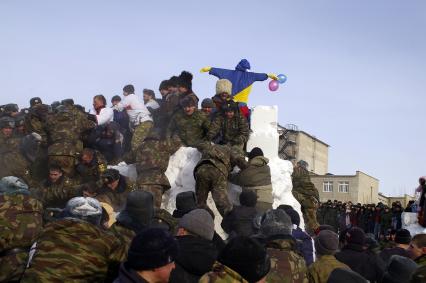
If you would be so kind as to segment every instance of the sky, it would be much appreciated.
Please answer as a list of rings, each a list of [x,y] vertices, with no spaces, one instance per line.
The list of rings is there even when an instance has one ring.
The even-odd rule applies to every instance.
[[[161,81],[186,69],[194,74],[193,91],[202,99],[214,95],[216,78],[205,73],[199,73],[200,67],[209,66],[233,69],[241,58],[249,59],[253,72],[284,74],[289,78],[275,93],[268,90],[268,81],[254,84],[248,105],[277,105],[279,109],[279,124],[292,124],[329,144],[329,173],[350,175],[359,170],[380,180],[380,191],[388,195],[411,194],[417,185],[418,177],[426,174],[424,158],[426,112],[424,108],[426,101],[426,1],[361,0],[357,1],[327,0],[215,1],[89,1],[1,0],[0,7],[0,104],[15,103],[26,108],[31,97],[40,96],[46,103],[72,97],[77,103],[89,107],[94,94],[104,94],[108,101],[114,95],[121,94],[124,84],[133,83],[139,95],[144,87],[156,90]]]

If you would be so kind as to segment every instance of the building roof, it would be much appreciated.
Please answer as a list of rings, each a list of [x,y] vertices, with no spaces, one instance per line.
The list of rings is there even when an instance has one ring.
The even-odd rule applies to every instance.
[[[297,132],[302,133],[306,135],[314,140],[323,144],[328,147],[330,147],[330,145],[329,145],[316,137],[307,133],[303,131],[299,131]]]

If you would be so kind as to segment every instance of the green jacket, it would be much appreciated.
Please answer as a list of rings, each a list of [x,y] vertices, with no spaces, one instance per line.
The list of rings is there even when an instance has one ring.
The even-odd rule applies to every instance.
[[[231,177],[231,182],[242,187],[253,187],[271,185],[271,175],[270,168],[268,165],[269,160],[262,156],[258,156],[248,161],[248,165],[247,167]]]
[[[310,283],[327,283],[329,277],[331,273],[334,269],[338,268],[351,269],[347,265],[339,261],[332,255],[321,255],[315,262],[311,264],[308,270],[308,277]]]
[[[222,115],[216,116],[211,125],[206,138],[210,141],[217,138],[219,142],[223,144],[236,145],[242,145],[248,141],[249,135],[249,126],[246,118],[242,114],[236,113],[232,119],[228,119]]]
[[[226,266],[218,262],[214,262],[216,263],[214,264],[211,272],[207,273],[200,278],[199,283],[248,283],[248,281],[243,278],[243,277],[233,270]]]
[[[201,142],[207,140],[205,138],[210,126],[210,120],[205,117],[201,112],[197,110],[190,116],[184,113],[183,110],[179,110],[173,117],[169,125],[168,130],[168,136],[178,135],[184,145],[189,146],[195,146]]]

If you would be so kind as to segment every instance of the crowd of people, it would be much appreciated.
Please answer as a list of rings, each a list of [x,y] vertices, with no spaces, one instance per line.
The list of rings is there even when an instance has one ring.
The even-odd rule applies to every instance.
[[[86,112],[84,108],[67,99],[47,105],[39,97],[31,98],[29,108],[20,110],[15,103],[0,107],[0,282],[263,282],[394,282],[424,282],[426,260],[426,234],[420,234],[412,237],[408,231],[400,228],[397,215],[390,223],[395,226],[395,233],[384,234],[388,242],[381,247],[371,234],[371,223],[363,220],[357,206],[327,203],[318,210],[318,220],[322,226],[313,225],[308,233],[300,228],[301,217],[311,218],[315,210],[313,205],[318,197],[302,165],[296,166],[293,180],[301,199],[307,200],[306,195],[313,199],[303,203],[305,213],[301,216],[293,207],[283,204],[272,210],[272,193],[271,174],[267,159],[259,147],[245,153],[245,147],[249,134],[249,111],[239,109],[248,107],[232,100],[232,83],[226,79],[218,79],[215,96],[204,100],[198,110],[199,99],[192,90],[192,74],[185,71],[160,83],[159,90],[162,99],[156,99],[154,91],[145,89],[141,100],[132,84],[123,87],[123,97],[113,96],[109,107],[104,95],[93,96],[93,111]],[[181,193],[176,196],[176,210],[171,213],[163,209],[163,195],[171,186],[165,174],[170,157],[182,146],[193,147],[200,151],[202,157],[194,169],[195,189]],[[137,180],[132,180],[109,167],[123,161],[136,164]],[[215,229],[214,214],[206,203],[209,192],[222,219],[221,226],[228,237],[222,238]],[[379,229],[374,224],[373,231],[379,238],[387,226],[381,226],[387,212],[385,207],[374,208],[373,220],[379,219]],[[238,205],[233,205],[226,194],[229,181],[242,187]],[[339,227],[339,207],[352,208],[358,212],[343,217],[345,225]]]

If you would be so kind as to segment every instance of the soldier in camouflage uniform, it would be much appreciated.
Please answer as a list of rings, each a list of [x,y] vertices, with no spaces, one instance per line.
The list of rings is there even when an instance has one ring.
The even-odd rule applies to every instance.
[[[292,175],[292,181],[293,185],[292,194],[300,204],[306,226],[306,230],[309,234],[313,235],[314,232],[319,226],[317,219],[317,215],[316,211],[318,206],[319,200],[319,194],[313,183],[311,182],[308,170],[307,169],[308,164],[304,160],[300,160],[294,168]]]
[[[244,148],[244,144],[248,141],[249,135],[249,126],[246,118],[239,113],[238,106],[234,101],[230,101],[222,106],[222,113],[218,114],[213,121],[210,127],[209,131],[207,135],[207,140],[211,140],[216,143],[223,144],[227,144],[235,147],[241,150]]]
[[[187,98],[182,101],[182,105],[183,109],[177,112],[174,116],[169,126],[168,131],[168,136],[178,135],[185,146],[189,146],[194,147],[199,143],[205,140],[205,137],[209,129],[210,124],[210,120],[199,111],[196,107],[194,100],[190,98]]]
[[[237,165],[241,168],[245,168],[246,162],[243,155],[236,151],[225,145],[214,145],[207,143],[203,143],[198,147],[202,154],[201,160],[198,163],[194,169],[194,175],[196,182],[196,188],[197,201],[199,205],[205,206],[207,201],[208,193],[211,192],[214,201],[219,212],[223,216],[233,209],[227,194],[228,180],[229,174],[235,165]]]
[[[270,271],[271,263],[264,248],[257,240],[247,237],[241,236],[231,239],[229,242],[220,253],[217,260],[213,266],[212,271],[203,275],[199,281],[201,283],[229,283],[268,282],[264,279]]]
[[[94,122],[88,119],[86,115],[75,107],[72,102],[67,100],[64,105],[59,106],[56,113],[48,117],[46,125],[49,141],[48,153],[49,163],[55,163],[60,165],[66,175],[72,177],[74,174],[74,169],[77,155],[83,150],[83,144],[81,140],[83,133],[95,127],[96,126]]]
[[[35,132],[39,134],[42,138],[42,144],[47,147],[48,139],[48,138],[46,130],[46,124],[47,118],[49,114],[49,105],[39,104],[32,107],[28,110],[28,114],[25,117],[25,127],[28,132]]]
[[[178,150],[181,145],[179,139],[175,138],[161,139],[161,138],[157,130],[151,130],[150,135],[146,138],[141,147],[137,150],[136,155],[137,184],[139,189],[150,192],[153,194],[155,201],[155,207],[160,209],[164,192],[170,189],[170,183],[165,173],[168,166],[170,156],[174,154]]]
[[[298,251],[296,241],[292,236],[292,224],[291,219],[282,209],[276,209],[272,210],[268,210],[262,217],[260,228],[260,236],[266,244],[267,252],[271,259],[271,269],[267,277],[266,282],[294,282],[292,283],[300,282],[307,283],[307,269],[305,261],[302,255]]]
[[[29,168],[31,163],[25,158],[21,152],[20,145],[20,139],[13,136],[13,131],[15,124],[13,118],[7,117],[2,117],[0,120],[0,156],[1,154],[0,163],[0,177],[11,176],[16,176],[23,179],[27,183],[31,183],[31,176]]]
[[[119,212],[123,210],[125,206],[128,194],[132,191],[137,190],[136,184],[132,182],[127,178],[119,173],[119,171],[115,169],[108,169],[103,172],[101,177],[102,185],[97,194],[96,199],[102,203],[106,203],[110,205],[115,213]]]
[[[84,183],[92,181],[95,182],[99,180],[101,175],[107,168],[107,162],[103,155],[99,151],[88,148],[84,148],[79,159],[79,162],[76,167],[76,171],[81,182]]]
[[[118,271],[119,263],[125,259],[125,248],[115,236],[101,229],[100,224],[102,212],[102,208],[100,204],[97,200],[90,198],[78,197],[70,200],[64,212],[64,218],[47,224],[38,238],[33,257],[29,262],[29,267],[24,274],[21,282],[102,282],[113,279]]]
[[[42,221],[43,207],[41,203],[29,195],[28,186],[16,177],[6,177],[1,179],[0,184],[0,278],[0,282],[18,282],[25,269],[26,264],[28,260],[28,255],[31,245],[36,239],[42,228]]]

